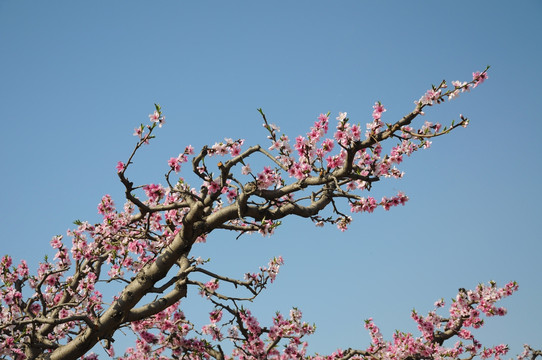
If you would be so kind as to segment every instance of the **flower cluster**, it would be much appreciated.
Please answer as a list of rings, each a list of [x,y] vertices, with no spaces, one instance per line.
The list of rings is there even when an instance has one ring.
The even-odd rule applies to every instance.
[[[127,160],[116,164],[118,176],[125,189],[127,203],[118,210],[110,195],[104,195],[97,207],[102,220],[94,225],[77,220],[75,228],[67,232],[69,240],[58,234],[50,242],[55,257],[40,262],[34,275],[24,260],[15,265],[9,255],[0,258],[0,356],[24,359],[26,355],[62,350],[62,354],[76,354],[80,343],[94,345],[101,341],[109,356],[116,354],[112,342],[116,330],[130,328],[138,338],[119,360],[183,358],[196,359],[225,358],[220,342],[232,341],[231,359],[308,359],[304,337],[314,332],[314,326],[304,323],[299,309],[292,309],[288,318],[277,312],[269,326],[262,325],[244,304],[250,303],[275,279],[284,260],[278,255],[256,273],[246,273],[244,279],[235,279],[214,273],[207,268],[208,261],[194,258],[191,252],[215,230],[227,230],[240,234],[259,233],[264,236],[272,235],[285,216],[309,218],[319,226],[329,223],[344,232],[354,219],[341,211],[341,202],[348,205],[352,213],[373,212],[380,206],[385,210],[407,203],[408,197],[402,192],[378,199],[366,195],[376,181],[386,178],[401,178],[404,174],[396,167],[416,151],[431,146],[429,140],[469,123],[464,116],[448,127],[427,121],[415,129],[413,121],[424,108],[453,98],[476,87],[488,78],[486,71],[474,73],[470,82],[452,81],[453,89],[448,89],[445,82],[431,88],[417,101],[414,111],[393,124],[384,123],[383,116],[386,109],[380,101],[375,103],[363,138],[360,125],[349,120],[347,112],[339,112],[335,127],[329,125],[330,114],[320,114],[308,132],[292,141],[261,112],[271,145],[266,149],[258,145],[243,149],[244,140],[225,139],[196,153],[191,146],[167,161],[166,185],[151,183],[136,186],[126,177],[138,150],[154,138],[153,131],[165,124],[165,118],[158,104],[149,116],[150,124],[136,128],[137,144]],[[441,299],[427,316],[411,313],[422,336],[398,332],[387,342],[370,318],[365,325],[373,343],[365,350],[339,350],[324,358],[331,360],[345,358],[379,360],[435,359],[456,358],[461,355],[499,358],[508,352],[505,345],[483,348],[472,332],[483,325],[483,316],[503,316],[507,311],[496,302],[517,290],[517,284],[511,282],[501,289],[492,283],[471,291],[461,290],[453,302],[446,318],[437,313],[445,305]],[[195,287],[214,308],[209,315],[209,323],[197,326],[188,320],[180,309],[181,300]],[[188,161],[200,187],[191,187],[184,178],[172,179]],[[253,171],[247,160],[258,153],[270,162]],[[113,297],[104,299],[108,285],[118,283],[127,286]],[[447,348],[444,341],[454,336],[461,340]],[[232,287],[249,295],[227,295]],[[83,359],[96,360],[96,354],[87,354]],[[532,349],[525,352],[524,358],[534,353]],[[398,140],[395,145],[388,145],[391,139]],[[200,282],[197,276],[207,276]]]
[[[149,115],[149,118],[151,122],[156,123],[161,127],[165,122],[165,116],[162,115],[159,109],[158,109],[153,112],[153,113]]]
[[[408,201],[408,197],[404,193],[400,192],[397,195],[391,198],[383,197],[379,203],[372,197],[364,198],[354,201],[350,203],[351,211],[354,212],[365,212],[372,213],[380,204],[385,210],[389,210],[392,206],[405,205],[406,201]]]
[[[192,146],[188,145],[185,149],[183,153],[179,154],[176,158],[172,157],[168,160],[168,164],[171,168],[173,170],[177,173],[180,172],[181,168],[181,164],[187,162],[188,160],[188,156],[194,154],[194,150]]]
[[[235,141],[229,138],[225,138],[225,143],[221,142],[220,143],[216,143],[211,147],[207,150],[210,157],[211,156],[223,156],[229,153],[233,157],[238,156],[241,152],[241,147],[244,143],[244,139],[235,140]]]
[[[412,319],[417,323],[421,336],[415,337],[409,333],[395,333],[392,341],[384,341],[379,329],[373,323],[372,319],[367,320],[365,326],[370,332],[372,343],[366,350],[367,356],[374,359],[390,360],[395,359],[406,359],[418,356],[425,358],[457,358],[460,354],[468,353],[472,356],[480,355],[482,359],[493,357],[497,360],[508,352],[508,347],[502,344],[489,348],[481,349],[481,344],[467,328],[480,328],[483,324],[481,313],[487,316],[502,315],[507,314],[504,308],[495,306],[496,302],[516,291],[518,286],[515,282],[511,282],[500,288],[492,281],[489,285],[479,284],[476,289],[468,291],[461,289],[450,307],[448,317],[444,317],[437,314],[437,309],[444,306],[443,299],[435,302],[435,309],[429,312],[427,316],[420,316],[416,311],[412,311]],[[471,344],[459,341],[451,347],[444,346],[443,341],[455,335]]]

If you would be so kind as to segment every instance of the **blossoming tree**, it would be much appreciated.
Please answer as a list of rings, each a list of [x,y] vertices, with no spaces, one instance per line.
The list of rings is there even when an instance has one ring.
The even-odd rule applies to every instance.
[[[449,88],[445,81],[427,91],[415,104],[413,111],[394,123],[384,123],[382,116],[386,109],[379,101],[373,106],[372,121],[363,129],[349,120],[346,113],[339,113],[333,135],[328,137],[329,114],[321,114],[308,133],[292,141],[260,111],[271,145],[244,147],[244,140],[229,140],[202,148],[197,154],[190,145],[178,156],[168,160],[167,186],[155,184],[136,185],[127,178],[136,153],[153,139],[155,131],[166,122],[159,105],[150,117],[151,123],[136,128],[137,144],[126,162],[118,162],[117,170],[127,201],[122,210],[117,210],[110,196],[104,196],[97,208],[104,221],[94,225],[78,221],[76,228],[68,232],[71,245],[61,236],[54,237],[50,243],[56,252],[54,259],[40,263],[36,274],[31,274],[25,260],[15,265],[7,254],[0,261],[0,358],[29,359],[93,359],[98,357],[89,351],[99,342],[113,358],[113,342],[116,331],[132,331],[136,337],[136,346],[126,349],[121,359],[223,359],[227,358],[246,359],[401,359],[499,357],[507,352],[507,346],[483,347],[470,331],[483,325],[483,316],[503,316],[507,311],[496,303],[518,289],[514,281],[499,288],[494,282],[467,291],[461,288],[447,315],[441,314],[444,301],[435,302],[435,309],[425,316],[412,312],[412,318],[418,325],[421,335],[397,332],[391,341],[384,340],[371,318],[365,322],[373,342],[365,349],[338,350],[329,356],[309,356],[305,337],[314,331],[314,327],[302,321],[301,312],[293,308],[288,316],[276,314],[268,325],[261,324],[246,306],[276,279],[283,258],[275,257],[257,272],[247,274],[240,280],[209,271],[205,261],[191,255],[192,244],[202,242],[216,230],[223,229],[242,234],[256,232],[271,236],[282,218],[296,216],[310,219],[318,226],[333,224],[344,232],[352,219],[343,208],[348,206],[351,213],[372,212],[378,207],[386,209],[405,203],[409,198],[402,193],[380,199],[365,195],[380,178],[400,178],[404,174],[395,167],[407,156],[430,145],[430,140],[468,124],[468,119],[461,115],[459,121],[446,126],[426,121],[416,127],[413,123],[427,108],[475,88],[487,78],[487,70],[474,73],[470,82],[453,82]],[[180,305],[189,287],[197,288],[202,298],[214,307],[207,324],[198,326],[185,316]],[[113,299],[104,299],[103,288],[114,282],[124,285]],[[269,162],[256,172],[249,163],[259,154]],[[193,188],[179,174],[183,166],[199,183]],[[540,352],[527,347],[521,357],[535,358]],[[239,292],[222,291],[221,284],[232,284]],[[225,342],[232,351],[224,352]]]

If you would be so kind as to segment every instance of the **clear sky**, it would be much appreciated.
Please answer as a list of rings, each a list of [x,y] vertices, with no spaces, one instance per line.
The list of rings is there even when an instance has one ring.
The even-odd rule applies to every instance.
[[[250,235],[235,241],[229,233],[216,233],[194,254],[212,258],[211,268],[235,277],[256,269],[274,255],[282,255],[286,262],[276,283],[253,306],[262,323],[270,320],[275,311],[299,306],[306,320],[317,324],[317,332],[309,340],[311,352],[332,353],[336,348],[367,347],[369,340],[362,321],[371,316],[389,339],[395,330],[416,331],[409,310],[427,311],[438,298],[451,299],[460,287],[470,288],[493,279],[502,285],[509,280],[519,281],[520,291],[504,303],[510,312],[505,318],[490,318],[481,336],[487,345],[509,342],[513,356],[526,342],[542,348],[541,177],[541,126],[542,1],[410,1],[93,1],[0,1],[0,111],[2,115],[0,251],[35,263],[50,251],[48,243],[53,235],[65,233],[75,219],[99,221],[96,206],[106,192],[122,205],[122,187],[116,175],[115,163],[126,160],[135,142],[132,128],[147,120],[155,102],[162,104],[167,125],[158,131],[156,142],[139,154],[128,176],[139,184],[163,182],[168,160],[190,144],[197,148],[226,138],[245,138],[248,145],[267,142],[256,108],[262,107],[270,120],[292,137],[305,133],[320,113],[347,111],[352,122],[370,122],[373,103],[379,99],[388,109],[382,120],[391,123],[412,110],[414,101],[440,80],[470,80],[473,72],[491,65],[490,80],[451,103],[426,110],[426,120],[447,123],[462,113],[471,118],[471,126],[434,141],[431,149],[417,153],[403,164],[405,179],[377,183],[374,195],[392,195],[401,189],[411,198],[405,207],[358,216],[345,234],[332,227],[317,230],[310,221],[287,219],[271,239]],[[196,296],[186,304],[188,314],[205,313]]]

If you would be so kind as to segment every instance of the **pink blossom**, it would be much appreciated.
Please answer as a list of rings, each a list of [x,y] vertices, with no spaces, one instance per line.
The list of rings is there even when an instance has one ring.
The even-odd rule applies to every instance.
[[[151,203],[157,203],[165,194],[165,190],[161,185],[157,184],[150,184],[144,186],[143,189],[148,198]]]
[[[427,105],[431,106],[434,102],[438,100],[441,95],[441,90],[436,91],[432,89],[430,89],[417,101],[415,101],[415,104],[420,105]]]
[[[22,294],[16,290],[16,289],[11,286],[4,288],[3,295],[3,301],[8,305],[13,305],[17,302],[22,299]]]
[[[280,178],[276,172],[276,171],[271,168],[267,166],[265,166],[263,171],[257,174],[257,184],[259,189],[266,189],[273,185],[274,184],[278,184],[280,180]]]
[[[21,261],[17,268],[17,273],[20,277],[24,277],[28,276],[29,272],[28,266],[26,260],[21,260]]]
[[[334,135],[335,140],[336,139],[339,144],[346,145],[347,139],[347,133],[342,130],[337,130]]]
[[[219,191],[220,191],[220,186],[217,182],[213,181],[211,181],[208,185],[208,189],[211,194],[213,194]]]
[[[270,279],[271,282],[273,283],[277,276],[279,271],[280,266],[284,264],[284,261],[281,255],[277,257],[274,257],[269,263],[268,267],[266,270]]]
[[[378,204],[377,204],[376,200],[372,197],[367,197],[369,198],[362,198],[359,200],[353,203],[351,203],[351,211],[354,212],[365,212],[372,213],[376,208]]]
[[[310,172],[310,166],[307,165],[309,164],[303,163],[298,163],[296,162],[291,165],[288,171],[288,174],[293,177],[300,180],[305,178],[308,176],[308,172]]]
[[[158,338],[153,334],[149,332],[145,331],[143,331],[139,333],[139,336],[147,343],[149,343],[154,344],[158,342]]]
[[[188,155],[190,155],[194,154],[194,149],[191,145],[187,145],[189,146],[186,146],[184,153]]]
[[[449,93],[448,98],[450,100],[455,98],[458,97],[461,92],[469,91],[470,89],[468,82],[452,81],[452,85],[454,86],[454,90]]]
[[[218,310],[213,310],[210,314],[210,320],[213,324],[219,322],[221,322],[220,321],[222,317],[222,311]]]
[[[347,230],[348,226],[352,221],[352,218],[348,216],[346,216],[338,219],[338,221],[336,221],[336,225],[339,230],[343,232]]]
[[[2,261],[0,263],[0,270],[8,269],[11,267],[12,263],[12,259],[9,255],[5,255],[2,257]]]
[[[110,345],[108,348],[105,348],[106,353],[110,356],[109,357],[113,358],[115,355],[114,347]]]
[[[344,163],[345,158],[346,154],[343,149],[339,155],[331,156],[326,157],[327,167],[330,169],[341,167]]]
[[[260,335],[261,331],[262,331],[258,321],[255,317],[253,317],[250,311],[251,310],[241,310],[239,313],[240,317],[247,328],[248,331],[257,336]]]
[[[267,149],[270,151],[277,149],[280,149],[282,146],[282,141],[273,141],[271,146]]]
[[[328,121],[329,117],[329,116],[322,113],[318,116],[318,120],[322,123],[324,123]]]
[[[229,203],[233,202],[237,197],[237,193],[236,189],[232,188],[231,188],[226,192],[226,196]]]
[[[296,143],[294,146],[294,148],[298,151],[298,155],[301,157],[305,155],[306,155],[306,151],[309,146],[309,144],[307,140],[303,137],[302,136],[298,136],[296,139]]]
[[[99,359],[98,355],[92,352],[90,353],[89,354],[82,357],[82,360],[99,360]]]
[[[59,235],[54,237],[53,237],[50,243],[53,248],[58,249],[62,247],[62,241],[61,243],[62,237],[63,236]]]
[[[141,126],[142,127],[138,127],[134,129],[134,133],[133,134],[134,136],[138,136],[140,139],[142,136],[143,127]]]
[[[360,140],[361,132],[360,127],[357,125],[352,125],[351,130],[352,135],[352,139],[355,141],[359,141]]]
[[[247,164],[243,166],[242,169],[241,173],[244,175],[246,175],[250,173],[251,171],[250,165],[248,164]]]
[[[123,171],[124,171],[125,167],[125,164],[123,162],[119,161],[116,166],[117,172],[119,173]]]
[[[238,156],[241,152],[241,147],[237,145],[234,145],[230,147],[230,153],[232,157]]]
[[[322,149],[323,149],[325,153],[330,152],[332,151],[334,146],[334,142],[333,140],[328,138],[329,139],[325,139],[322,144]]]
[[[271,235],[275,234],[274,233],[275,228],[280,224],[280,222],[274,223],[273,221],[269,220],[264,220],[259,227],[258,232],[264,236]]]
[[[161,115],[160,114],[159,112],[155,110],[152,115],[151,113],[149,116],[150,121],[154,123],[158,123],[160,128],[165,122],[165,116]]]
[[[225,155],[228,151],[226,145],[222,143],[215,143],[211,148],[212,151],[209,152],[209,156],[218,155],[223,156],[221,155]]]
[[[465,329],[463,329],[459,331],[458,334],[459,337],[466,340],[474,338],[471,332]]]
[[[211,293],[216,291],[219,287],[219,281],[216,279],[214,279],[209,281],[204,285],[206,290]]]
[[[177,158],[171,157],[168,161],[168,165],[176,172],[178,173],[180,170],[180,164]]]
[[[474,83],[473,88],[475,88],[480,84],[484,82],[485,80],[489,78],[488,74],[486,72],[480,73],[479,71],[472,73]]]
[[[115,211],[115,208],[114,203],[110,195],[104,195],[99,205],[98,206],[98,212],[103,215],[105,215],[111,213]]]
[[[378,120],[381,118],[381,114],[387,110],[384,107],[380,102],[376,102],[374,106],[373,104],[373,113],[372,115],[374,120]]]
[[[154,111],[153,113],[149,115],[150,120],[153,122],[158,122],[160,117],[159,113],[157,112],[159,111]]]
[[[204,334],[211,335],[212,339],[216,341],[221,341],[223,338],[223,336],[216,324],[212,323],[213,324],[203,326],[202,329],[202,333]]]

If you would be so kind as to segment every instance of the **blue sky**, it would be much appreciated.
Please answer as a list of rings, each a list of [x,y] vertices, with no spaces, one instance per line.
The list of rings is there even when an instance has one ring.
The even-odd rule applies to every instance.
[[[132,128],[147,120],[155,102],[162,104],[167,123],[154,143],[139,154],[129,176],[138,183],[162,182],[169,157],[178,155],[188,143],[197,148],[228,137],[245,139],[250,145],[267,141],[256,109],[262,107],[269,119],[292,137],[305,133],[320,113],[347,111],[351,120],[363,124],[371,120],[372,104],[379,99],[388,109],[383,119],[391,123],[412,110],[414,101],[439,80],[470,80],[472,72],[491,64],[490,79],[474,91],[444,105],[428,109],[425,119],[446,123],[463,113],[471,119],[471,126],[434,141],[431,150],[417,153],[403,164],[405,179],[375,184],[375,195],[391,195],[402,189],[411,199],[405,207],[358,216],[345,234],[333,228],[315,229],[313,223],[296,219],[286,220],[274,237],[262,239],[255,235],[235,241],[229,233],[216,233],[194,254],[212,258],[211,268],[235,276],[256,269],[278,254],[287,260],[276,283],[253,306],[261,321],[270,320],[275,311],[299,306],[306,320],[317,324],[318,332],[309,339],[312,352],[329,353],[337,348],[366,347],[370,339],[362,326],[364,318],[373,317],[388,339],[395,329],[415,331],[410,309],[428,310],[436,299],[453,297],[459,287],[470,288],[493,279],[502,284],[513,279],[519,282],[520,291],[504,303],[510,312],[505,318],[489,319],[480,337],[489,345],[507,342],[515,355],[525,342],[542,347],[542,308],[540,179],[542,175],[540,95],[542,51],[538,40],[542,34],[542,2],[472,1],[441,2],[427,1],[298,1],[294,2],[218,1],[19,2],[0,0],[0,110],[4,119],[0,147],[2,175],[1,252],[36,262],[50,252],[48,243],[53,235],[65,233],[75,219],[99,221],[96,207],[102,195],[108,193],[122,205],[122,189],[115,172],[116,161],[127,159],[135,142]],[[205,311],[196,297],[185,305],[194,318]]]

